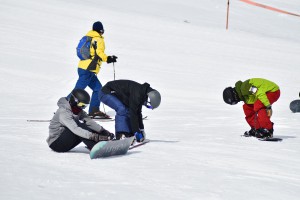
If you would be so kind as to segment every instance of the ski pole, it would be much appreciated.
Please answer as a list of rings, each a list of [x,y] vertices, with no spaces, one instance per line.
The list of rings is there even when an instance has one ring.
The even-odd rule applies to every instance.
[[[114,81],[115,79],[115,66],[113,61],[113,65],[114,77]],[[104,102],[103,104],[103,109],[105,114],[106,114]]]
[[[115,66],[113,61],[113,65],[114,77],[114,81],[115,79]],[[103,109],[105,114],[106,114],[104,102],[103,104]]]
[[[104,103],[102,103],[104,112],[105,115],[106,113]]]
[[[114,77],[114,81],[115,79],[115,66],[113,61],[113,65]]]

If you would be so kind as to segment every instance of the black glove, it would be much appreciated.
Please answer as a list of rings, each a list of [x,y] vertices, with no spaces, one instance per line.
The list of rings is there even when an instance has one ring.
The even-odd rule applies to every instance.
[[[117,59],[118,57],[114,55],[112,56],[108,56],[107,59],[107,63],[111,63],[114,62],[112,63],[117,62]]]
[[[114,134],[103,128],[99,133],[101,136],[105,136],[109,139],[107,140],[113,140],[115,136]]]
[[[109,137],[107,136],[101,135],[97,133],[92,133],[90,137],[88,138],[91,140],[92,140],[96,142],[103,141],[108,141],[109,139]]]

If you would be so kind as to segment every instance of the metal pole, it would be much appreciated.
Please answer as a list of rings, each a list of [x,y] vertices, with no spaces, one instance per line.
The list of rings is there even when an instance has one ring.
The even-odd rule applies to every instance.
[[[115,79],[115,66],[113,61],[113,65],[114,77],[114,81]],[[104,102],[103,104],[103,109],[105,114],[106,114]]]
[[[102,103],[104,112],[105,116],[106,114],[104,103]]]
[[[115,79],[115,66],[113,61],[113,65],[114,77],[114,81]]]
[[[227,13],[226,26],[226,30],[228,30],[228,26],[229,16],[229,4],[230,4],[229,0],[228,0],[227,5]]]

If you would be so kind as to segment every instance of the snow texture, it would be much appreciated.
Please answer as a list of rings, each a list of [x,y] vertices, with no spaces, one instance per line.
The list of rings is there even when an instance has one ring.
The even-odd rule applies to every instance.
[[[300,87],[300,18],[256,7],[237,0],[230,0],[229,29],[225,30],[227,0],[116,0],[112,1],[96,0],[1,0],[0,5],[0,92],[0,120],[0,198],[4,200],[66,200],[132,199],[155,200],[162,199],[183,200],[238,200],[245,199],[266,200],[299,199],[300,193],[300,115],[289,111],[289,103],[298,98]],[[81,37],[91,29],[92,23],[101,20],[105,28],[106,54],[120,57],[115,65],[116,79],[127,79],[149,83],[162,94],[162,105],[154,111],[144,109],[144,115],[149,115],[149,120],[144,120],[147,137],[152,140],[149,144],[129,151],[127,155],[106,159],[91,160],[83,144],[68,153],[55,153],[47,147],[48,122],[27,122],[26,119],[50,119],[57,108],[57,100],[72,90],[78,77],[76,47]],[[233,86],[236,81],[255,77],[266,78],[278,84],[281,90],[281,97],[273,106],[273,120],[275,124],[275,136],[283,138],[283,142],[263,142],[253,138],[239,137],[249,128],[245,121],[241,103],[232,107],[223,103],[222,92],[225,87]],[[256,0],[256,2],[300,14],[300,0]],[[104,63],[98,76],[103,84],[113,79],[113,65]],[[114,131],[114,122],[99,122],[110,131]],[[108,114],[114,113],[106,107]]]

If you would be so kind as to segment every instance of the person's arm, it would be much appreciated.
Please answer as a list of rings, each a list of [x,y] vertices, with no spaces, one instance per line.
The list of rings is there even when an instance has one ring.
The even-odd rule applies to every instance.
[[[96,51],[97,55],[101,58],[102,61],[107,62],[107,57],[108,57],[105,53],[105,43],[103,38],[98,38],[96,39],[97,43],[97,46]]]
[[[137,110],[132,108],[129,108],[130,117],[130,121],[132,130],[133,133],[138,132],[139,132],[139,120],[137,112]]]
[[[91,137],[92,133],[92,132],[89,131],[81,128],[82,127],[79,127],[73,118],[71,113],[66,112],[59,114],[59,121],[62,125],[66,127],[73,133],[83,138],[89,139]]]
[[[139,130],[144,130],[143,118],[142,113],[142,107],[141,107],[138,112],[138,116],[139,126]]]
[[[80,114],[80,120],[84,121],[88,128],[89,128],[94,131],[98,133],[100,133],[104,128],[97,123],[92,119],[89,117],[85,111],[82,111]]]

